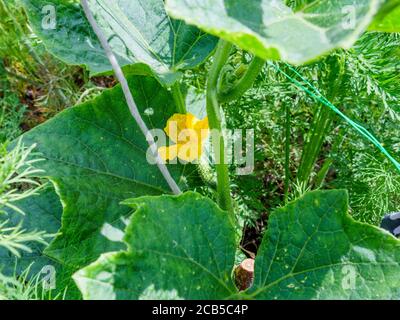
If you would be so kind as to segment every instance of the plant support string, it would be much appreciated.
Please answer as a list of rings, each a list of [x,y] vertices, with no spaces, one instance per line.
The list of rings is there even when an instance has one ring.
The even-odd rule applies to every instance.
[[[150,147],[150,149],[156,161],[158,167],[174,194],[180,194],[181,190],[172,177],[168,169],[159,155],[154,138],[142,118],[137,107],[129,87],[127,80],[106,38],[101,29],[98,25],[88,5],[87,0],[81,0],[82,7],[88,20],[99,40],[113,68],[115,75],[120,83],[130,111],[132,115],[146,139]]]
[[[400,164],[383,146],[368,130],[348,117],[319,92],[320,91],[316,88],[295,69],[288,64],[286,64],[290,70],[296,74],[306,85],[304,85],[299,81],[293,78],[280,68],[272,62],[268,62],[269,65],[282,74],[299,88],[321,103],[329,108],[337,114],[349,124],[366,139],[379,149],[381,153],[385,155],[393,164],[400,173]]]

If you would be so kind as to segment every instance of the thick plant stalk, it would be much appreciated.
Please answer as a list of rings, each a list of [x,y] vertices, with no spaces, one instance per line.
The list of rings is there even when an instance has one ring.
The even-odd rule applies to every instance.
[[[254,57],[247,70],[243,77],[235,83],[234,87],[226,92],[219,93],[218,100],[221,103],[228,103],[235,100],[239,99],[245,92],[253,86],[254,82],[264,66],[265,62],[262,58]]]
[[[225,162],[225,143],[222,128],[222,120],[219,103],[218,102],[218,81],[222,69],[228,59],[232,49],[232,45],[220,39],[214,58],[214,61],[210,71],[207,83],[207,111],[210,129],[218,134],[219,142],[220,143],[216,144],[219,148],[214,147],[215,158],[219,162],[216,163],[217,181],[218,202],[221,208],[229,212],[233,212],[232,198],[230,192],[230,182],[228,166]]]
[[[171,88],[173,97],[176,105],[177,107],[177,111],[181,114],[186,114],[187,112],[186,107],[185,100],[182,94],[179,81],[178,83],[177,81]]]
[[[120,83],[131,113],[145,137],[155,158],[158,167],[174,194],[180,194],[181,190],[172,177],[168,169],[162,160],[158,153],[158,150],[154,138],[142,118],[139,112],[129,87],[128,83],[118,62],[105,36],[95,20],[86,0],[81,0],[82,7],[88,20],[99,40],[113,68],[115,75]]]

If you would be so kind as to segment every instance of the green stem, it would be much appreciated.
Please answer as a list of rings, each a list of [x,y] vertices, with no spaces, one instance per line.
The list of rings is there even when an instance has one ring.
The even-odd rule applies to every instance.
[[[290,107],[288,103],[286,106],[286,118],[285,129],[286,127],[285,134],[285,178],[284,191],[284,195],[285,203],[289,202],[288,201],[289,190],[290,178],[290,149],[291,127],[291,122]]]
[[[171,87],[173,98],[177,107],[177,111],[181,114],[186,114],[187,112],[185,101],[181,91],[180,84],[181,83],[177,82]]]
[[[313,123],[309,140],[306,143],[304,151],[302,156],[298,173],[298,178],[299,182],[308,183],[311,175],[313,171],[314,166],[317,160],[323,144],[325,140],[326,136],[330,131],[332,122],[335,115],[331,110],[326,108],[322,106],[318,106],[318,111]]]
[[[250,64],[246,72],[241,79],[236,82],[234,86],[225,92],[219,92],[218,99],[220,103],[228,103],[235,100],[239,99],[245,92],[253,86],[254,82],[261,71],[265,64],[265,61],[257,57],[255,57]]]
[[[222,69],[228,59],[232,49],[232,45],[220,39],[214,58],[214,61],[210,71],[207,83],[207,111],[210,129],[215,133],[219,141],[213,140],[214,150],[216,162],[217,182],[218,202],[221,208],[229,212],[233,212],[232,198],[230,192],[230,182],[228,165],[225,162],[225,143],[222,130],[222,120],[220,108],[218,101],[218,81]]]
[[[335,115],[331,109],[325,108],[325,106],[319,105],[316,107],[318,108],[311,127],[309,137],[306,141],[298,171],[297,178],[300,182],[308,184],[312,173],[326,137],[330,131]],[[328,99],[333,101],[338,98],[340,98],[340,90],[345,70],[345,62],[342,57],[332,57],[330,61],[331,63],[331,70],[329,77],[329,83],[335,84],[330,89],[328,93]]]

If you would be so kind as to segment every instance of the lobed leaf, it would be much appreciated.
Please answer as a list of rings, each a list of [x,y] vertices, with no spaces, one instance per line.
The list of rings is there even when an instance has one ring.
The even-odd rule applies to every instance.
[[[308,194],[300,200],[290,204],[286,207],[278,210],[272,215],[255,263],[255,283],[250,295],[256,299],[400,299],[400,280],[398,273],[400,266],[400,242],[392,236],[379,228],[354,221],[348,214],[348,199],[346,191],[336,191],[315,192]]]
[[[74,279],[81,290],[85,299],[144,299],[164,297],[175,299],[222,299],[228,297],[236,292],[231,279],[231,274],[235,256],[235,235],[233,226],[228,218],[228,213],[223,211],[210,200],[195,193],[190,192],[180,196],[144,197],[125,201],[124,204],[137,209],[133,215],[123,240],[128,244],[128,251],[103,255],[98,261],[75,274]]]
[[[192,68],[202,63],[214,49],[216,44],[216,39],[181,21],[170,19],[165,12],[163,0],[89,0],[89,5],[99,25],[107,37],[114,53],[122,66],[127,66],[133,64],[140,64],[134,69],[128,69],[131,73],[152,74],[164,85],[171,86],[180,76],[179,70]],[[92,74],[97,74],[111,71],[111,66],[97,38],[86,19],[83,11],[77,1],[63,0],[23,0],[30,21],[36,34],[43,40],[48,50],[67,63],[71,64],[86,65]],[[48,19],[52,19],[50,5],[54,8],[56,23],[53,30]]]
[[[258,299],[400,299],[400,280],[398,276],[400,265],[400,241],[381,229],[354,221],[348,214],[348,199],[346,191],[316,191],[274,212],[269,219],[269,225],[256,259],[254,286],[247,292],[238,294],[228,278],[233,267],[235,247],[234,229],[226,213],[222,212],[209,200],[191,192],[179,197],[164,196],[134,199],[124,202],[137,208],[123,238],[129,246],[127,251],[103,255],[99,260],[75,274],[74,279],[86,299],[128,299],[170,297],[185,299],[223,299],[236,297]]]
[[[0,272],[6,276],[21,275],[29,269],[29,277],[34,277],[38,275],[38,280],[42,281],[50,275],[49,272],[56,271],[53,291],[62,295],[66,294],[66,298],[75,298],[80,297],[80,294],[71,278],[71,273],[75,271],[43,254],[47,245],[36,242],[23,243],[30,248],[32,252],[20,251],[21,257],[17,258],[4,248],[0,247]],[[6,209],[6,215],[0,216],[0,221],[9,220],[9,226],[16,226],[22,223],[22,229],[28,231],[42,231],[50,235],[56,235],[61,225],[62,206],[58,196],[52,187],[40,190],[39,195],[34,195],[16,202],[15,205],[23,211],[26,215],[22,215],[10,209]],[[40,284],[39,289],[43,289]]]
[[[61,221],[62,207],[59,198],[52,188],[49,187],[40,191],[39,195],[34,195],[16,202],[15,205],[23,211],[25,215],[16,212],[8,208],[6,210],[6,214],[0,216],[0,221],[9,220],[9,226],[16,226],[22,223],[22,229],[29,231],[43,231],[47,234],[56,234],[61,226]],[[47,245],[37,242],[31,242],[26,244],[33,252],[20,251],[21,256],[17,261],[15,256],[11,254],[8,250],[0,246],[0,268],[2,272],[10,275],[15,271],[19,272],[25,270],[33,263],[31,269],[32,273],[36,273],[40,272],[41,268],[51,262],[49,259],[43,256],[43,251]]]
[[[73,268],[79,268],[96,259],[102,253],[125,248],[122,237],[126,222],[132,210],[119,204],[124,199],[146,195],[158,195],[171,192],[157,166],[149,163],[146,157],[147,142],[128,110],[121,88],[118,86],[113,89],[106,91],[93,100],[83,104],[66,110],[44,124],[23,135],[22,140],[25,145],[37,144],[36,149],[46,161],[37,162],[37,167],[45,171],[45,175],[55,183],[64,208],[60,234],[45,251],[47,255]],[[177,111],[171,93],[162,88],[155,79],[141,76],[130,76],[128,81],[138,107],[149,128],[163,129],[168,119]],[[169,168],[172,175],[181,187],[185,188],[194,171],[191,165],[171,164]]]
[[[374,19],[373,23],[370,25],[369,30],[373,31],[390,32],[400,32],[400,0],[386,0],[383,5],[381,9],[378,13]]]
[[[352,46],[357,39],[368,26],[379,7],[380,0],[322,0],[308,1],[306,5],[295,11],[288,7],[283,0],[166,0],[166,11],[174,18],[183,20],[189,24],[194,25],[207,32],[233,43],[265,60],[283,60],[295,64],[300,64],[308,62],[338,47],[348,48]]]

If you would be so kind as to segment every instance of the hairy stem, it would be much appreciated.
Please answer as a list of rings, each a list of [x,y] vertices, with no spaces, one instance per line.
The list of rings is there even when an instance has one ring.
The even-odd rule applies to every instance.
[[[235,100],[239,99],[245,92],[253,86],[254,82],[261,71],[265,64],[265,61],[258,57],[254,57],[248,68],[246,72],[241,79],[237,81],[233,87],[226,92],[222,92],[218,94],[218,99],[220,103],[228,103]]]
[[[210,71],[207,83],[207,111],[210,129],[215,133],[219,141],[213,140],[214,150],[216,162],[217,182],[218,202],[221,208],[230,212],[233,212],[232,198],[230,192],[230,182],[228,166],[225,162],[225,143],[222,128],[222,120],[220,108],[218,101],[218,81],[222,69],[228,59],[232,49],[232,45],[220,39],[214,58],[214,61]]]
[[[127,81],[119,64],[105,36],[95,20],[86,0],[81,0],[81,3],[86,16],[94,31],[100,41],[103,48],[113,68],[115,75],[120,83],[127,102],[128,106],[133,117],[137,123],[140,129],[146,138],[155,159],[158,167],[174,194],[180,194],[181,190],[172,177],[168,169],[159,155],[157,147],[154,138],[142,118],[136,105]]]
[[[177,107],[177,111],[181,114],[186,114],[187,112],[186,108],[186,104],[183,96],[181,91],[180,84],[181,83],[177,82],[171,87],[173,98]]]

